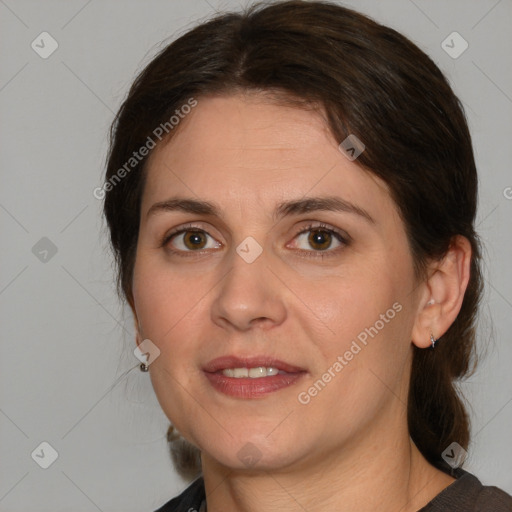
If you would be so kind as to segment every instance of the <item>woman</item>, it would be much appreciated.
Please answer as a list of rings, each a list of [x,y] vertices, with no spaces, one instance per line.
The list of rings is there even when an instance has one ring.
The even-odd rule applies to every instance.
[[[161,407],[172,423],[169,433],[174,460],[182,474],[197,478],[184,493],[158,510],[254,511],[294,510],[321,511],[512,510],[512,497],[495,487],[483,487],[476,477],[460,468],[469,442],[469,418],[453,383],[468,372],[473,361],[477,307],[481,292],[480,247],[474,228],[477,197],[477,178],[470,136],[460,103],[436,65],[407,38],[353,11],[327,2],[292,1],[253,6],[244,14],[224,14],[193,29],[165,48],[137,78],[114,123],[105,186],[105,213],[119,267],[119,287],[133,310],[142,371],[148,371]]]

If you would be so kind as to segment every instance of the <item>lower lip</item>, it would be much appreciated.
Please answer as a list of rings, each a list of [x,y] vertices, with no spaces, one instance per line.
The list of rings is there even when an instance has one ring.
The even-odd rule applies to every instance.
[[[246,377],[238,378],[228,377],[220,373],[216,373],[204,372],[211,384],[216,390],[229,396],[248,399],[261,397],[290,386],[302,379],[306,372],[279,374],[272,376],[253,378]]]

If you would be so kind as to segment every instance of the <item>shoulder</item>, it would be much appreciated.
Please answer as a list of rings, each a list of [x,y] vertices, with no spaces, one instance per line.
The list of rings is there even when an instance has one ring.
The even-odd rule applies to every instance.
[[[459,468],[452,474],[457,479],[439,494],[419,512],[442,512],[446,511],[455,512],[512,512],[512,497],[504,491],[494,486],[484,486],[477,477],[470,473]]]
[[[193,482],[178,496],[174,498],[155,511],[156,512],[199,512],[202,502],[205,498],[204,482],[202,477],[200,477]]]
[[[512,496],[501,489],[494,486],[482,486],[475,506],[475,511],[480,512],[499,512],[503,511],[512,512]]]

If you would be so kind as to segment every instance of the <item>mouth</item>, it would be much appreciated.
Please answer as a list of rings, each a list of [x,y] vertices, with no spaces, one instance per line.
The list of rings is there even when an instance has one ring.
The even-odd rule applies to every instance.
[[[246,399],[262,397],[266,395],[288,387],[300,380],[307,374],[307,370],[268,356],[258,356],[243,358],[231,356],[225,356],[209,362],[203,369],[208,380],[214,389],[228,396]]]

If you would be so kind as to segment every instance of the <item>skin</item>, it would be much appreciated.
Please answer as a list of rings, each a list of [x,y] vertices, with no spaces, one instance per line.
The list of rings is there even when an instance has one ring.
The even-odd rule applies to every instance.
[[[137,343],[149,338],[161,351],[150,367],[151,382],[163,411],[185,438],[201,449],[208,511],[299,511],[417,511],[455,479],[432,467],[422,456],[408,435],[406,407],[413,344],[428,349],[432,332],[439,339],[458,315],[469,277],[470,245],[466,239],[458,236],[445,259],[431,266],[428,280],[417,280],[405,230],[385,183],[342,155],[319,112],[283,106],[255,94],[201,98],[168,143],[158,146],[150,156],[141,208],[141,221],[133,280],[133,290]],[[202,366],[220,355],[269,354],[308,371],[299,383],[257,399],[231,398],[215,390],[204,376]],[[298,402],[298,394],[308,390],[350,347],[353,340],[397,303],[402,308],[306,405]],[[374,223],[352,212],[315,211],[274,219],[272,213],[282,201],[335,195],[370,213]],[[152,205],[174,197],[208,201],[217,205],[222,216],[162,210],[148,215]],[[299,232],[320,222],[350,235],[348,245],[326,235],[328,248],[322,251]],[[199,252],[179,235],[161,246],[163,237],[188,222],[205,232]],[[263,248],[259,258],[248,264],[235,250],[250,235]],[[257,462],[250,467],[237,455],[250,443],[257,448]]]

